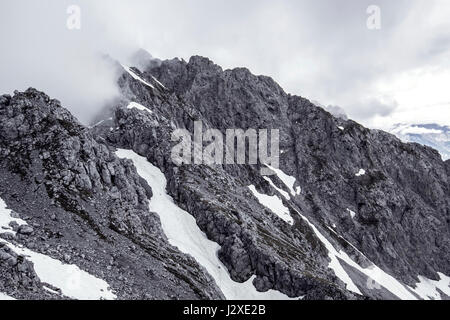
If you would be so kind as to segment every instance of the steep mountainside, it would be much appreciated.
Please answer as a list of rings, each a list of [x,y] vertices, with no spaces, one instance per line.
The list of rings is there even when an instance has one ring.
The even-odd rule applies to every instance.
[[[1,172],[0,196],[8,207],[34,229],[25,234],[13,223],[15,234],[0,232],[9,256],[0,260],[1,279],[17,273],[15,280],[0,281],[0,291],[18,298],[28,298],[47,294],[37,269],[25,257],[23,269],[11,261],[12,246],[20,245],[77,266],[108,283],[117,298],[224,298],[383,299],[448,298],[450,294],[450,163],[442,161],[438,152],[428,147],[402,142],[391,134],[365,128],[353,121],[337,118],[303,98],[287,94],[271,78],[253,75],[246,69],[223,70],[205,57],[192,57],[189,62],[178,60],[150,60],[142,71],[124,66],[119,82],[123,98],[91,128],[82,127],[58,102],[35,90],[0,98]],[[274,175],[262,176],[260,170],[263,165],[174,165],[170,151],[178,142],[171,139],[175,129],[194,130],[194,121],[202,121],[204,129],[215,128],[225,134],[227,129],[280,129],[280,169]]]
[[[161,229],[158,216],[148,210],[148,200],[152,195],[151,188],[142,181],[131,162],[118,159],[111,148],[99,138],[94,138],[89,131],[78,123],[69,112],[60,106],[58,102],[31,88],[23,93],[17,93],[12,97],[2,95],[0,102],[0,181],[0,195],[3,204],[1,222],[5,222],[5,217],[10,209],[15,217],[23,219],[29,227],[24,230],[15,223],[9,231],[7,223],[1,225],[5,230],[0,230],[0,249],[7,253],[0,255],[0,291],[18,298],[56,298],[61,295],[73,298],[71,287],[79,286],[78,280],[66,290],[52,292],[42,289],[49,285],[62,289],[50,281],[58,281],[51,277],[47,280],[43,279],[39,272],[34,272],[28,258],[18,260],[16,256],[20,245],[63,262],[76,265],[93,275],[106,280],[118,298],[161,298],[168,299],[172,297],[197,299],[220,298],[221,294],[210,278],[196,262],[169,245]],[[59,272],[46,265],[40,266],[38,261],[33,261],[36,269],[48,269],[46,273]]]

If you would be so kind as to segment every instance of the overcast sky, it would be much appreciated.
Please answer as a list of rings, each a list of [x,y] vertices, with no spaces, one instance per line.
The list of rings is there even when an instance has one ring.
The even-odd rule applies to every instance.
[[[245,65],[254,73],[272,76],[288,93],[301,95],[325,105],[337,105],[343,108],[350,117],[370,127],[386,128],[397,122],[450,124],[450,1],[416,0],[340,0],[282,1],[246,0],[191,0],[187,1],[117,0],[0,0],[0,93],[6,93],[33,86],[59,99],[83,121],[87,122],[105,103],[117,94],[114,70],[101,59],[101,53],[106,53],[124,62],[140,46],[161,59],[177,57],[186,59],[195,54],[206,56],[226,69]],[[69,30],[66,25],[68,5],[77,4],[81,10],[81,30]],[[368,30],[366,22],[370,15],[366,11],[369,5],[377,5],[381,11],[381,30]]]

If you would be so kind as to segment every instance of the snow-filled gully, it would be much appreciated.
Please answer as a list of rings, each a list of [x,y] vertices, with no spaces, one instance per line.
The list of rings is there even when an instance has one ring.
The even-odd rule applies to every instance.
[[[119,158],[126,158],[132,160],[140,176],[145,179],[152,189],[154,195],[150,200],[149,209],[159,215],[163,230],[170,243],[181,251],[192,256],[201,265],[205,268],[215,281],[217,285],[227,299],[237,300],[279,300],[290,299],[286,295],[274,290],[270,290],[266,292],[258,292],[252,283],[254,276],[244,283],[239,283],[232,280],[226,268],[218,258],[217,253],[220,247],[217,243],[210,241],[197,225],[195,219],[187,212],[178,207],[174,202],[171,196],[166,193],[166,179],[161,170],[152,164],[145,158],[140,156],[133,151],[120,149],[116,153]]]
[[[346,284],[347,289],[358,294],[362,294],[342,266],[339,260],[340,259],[356,269],[389,291],[400,299],[407,300],[415,300],[419,297],[423,299],[441,299],[438,289],[450,296],[450,277],[438,272],[440,280],[436,282],[419,275],[419,281],[414,288],[406,286],[371,262],[371,267],[363,268],[355,262],[343,251],[338,251],[334,247],[327,239],[304,215],[297,211],[301,218],[307,222],[318,238],[326,248],[330,259],[329,268],[333,270],[336,276]],[[288,217],[289,213],[287,209],[281,202],[280,198],[276,196],[271,197],[263,194],[259,194],[253,186],[248,186],[260,203],[270,209],[288,223],[292,224]],[[275,172],[278,177],[285,185],[293,196],[297,195],[301,193],[301,189],[299,186],[294,191],[294,186],[296,181],[295,177],[289,176],[279,169],[266,165]],[[288,193],[275,186],[271,179],[265,177],[263,178],[271,184],[285,199],[290,200],[290,197]],[[360,169],[356,176],[363,176],[366,172],[364,169]],[[354,218],[356,213],[347,208],[348,213]],[[335,233],[333,229],[329,229]]]
[[[159,214],[163,229],[171,244],[177,247],[183,252],[191,255],[208,271],[224,294],[227,299],[241,299],[245,300],[258,299],[289,299],[285,294],[272,290],[264,293],[258,292],[252,284],[253,277],[243,284],[232,281],[226,269],[217,257],[217,252],[220,248],[218,244],[207,239],[206,235],[199,229],[193,217],[187,212],[178,207],[166,191],[166,179],[163,173],[146,159],[129,150],[118,150],[117,155],[121,158],[127,158],[133,161],[140,176],[146,180],[153,190],[153,196],[149,204],[150,210]],[[334,272],[346,285],[348,290],[361,294],[361,292],[341,265],[339,258],[375,281],[400,299],[415,300],[419,297],[425,299],[440,299],[437,288],[450,296],[450,278],[440,273],[441,281],[432,281],[423,277],[419,277],[420,281],[415,288],[407,287],[374,264],[366,268],[362,268],[348,256],[345,252],[336,250],[333,246],[308,219],[297,211],[301,218],[305,220],[328,251],[328,255],[331,261],[328,265]],[[275,199],[258,193],[254,186],[248,186],[257,199],[288,223],[292,223],[284,209],[279,204],[279,196]],[[270,168],[275,171],[277,175],[289,190],[291,195],[295,196],[301,193],[300,187],[294,188],[295,178],[287,175],[282,170]],[[289,196],[280,189],[276,188],[282,196],[289,200]]]
[[[200,265],[204,267],[213,278],[227,299],[250,300],[273,300],[290,299],[285,295],[273,289],[266,292],[258,292],[252,283],[254,276],[244,283],[235,282],[230,277],[226,268],[217,257],[217,252],[220,248],[218,244],[209,240],[197,225],[195,219],[187,212],[178,207],[166,191],[166,179],[163,173],[146,159],[132,151],[119,149],[116,153],[118,157],[132,160],[140,176],[145,179],[152,189],[153,196],[149,204],[149,210],[157,213],[160,217],[163,230],[172,245],[176,246],[181,251],[194,257]],[[0,242],[5,244],[17,254],[24,256],[34,264],[35,271],[41,280],[61,290],[62,295],[81,300],[112,299],[117,298],[106,282],[80,269],[75,265],[64,264],[60,261],[50,257],[0,239]],[[439,290],[450,296],[450,277],[439,272],[440,280],[436,281],[419,276],[419,281],[414,288],[406,286],[373,264],[364,269],[351,259],[345,252],[336,250],[323,234],[301,213],[297,212],[303,220],[307,222],[318,238],[326,247],[330,261],[329,266],[334,272],[346,285],[348,290],[362,294],[342,266],[339,260],[342,260],[382,286],[400,299],[413,300],[418,298],[425,299],[440,299]],[[27,222],[14,216],[11,210],[7,208],[6,204],[0,197],[0,233],[7,232],[14,233],[9,224],[14,221],[19,225],[23,225]],[[290,218],[282,206],[276,206],[273,202],[269,204],[270,199],[250,188],[261,203],[272,210],[288,223],[292,223]],[[279,169],[276,173],[294,196],[300,193],[300,188],[294,189],[295,178],[286,175]],[[15,299],[5,293],[0,292],[0,300]],[[289,195],[281,189],[276,188],[281,195],[289,200]]]

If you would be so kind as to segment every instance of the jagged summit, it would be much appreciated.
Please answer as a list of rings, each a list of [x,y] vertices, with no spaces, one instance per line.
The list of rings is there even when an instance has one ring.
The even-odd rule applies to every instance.
[[[310,218],[329,232],[328,227],[335,225],[334,231],[341,234],[373,262],[392,275],[412,286],[418,281],[414,273],[437,279],[437,274],[428,271],[446,264],[443,257],[448,256],[448,245],[440,245],[436,255],[429,250],[425,253],[430,259],[411,259],[408,252],[414,247],[413,243],[425,243],[423,233],[434,229],[432,238],[446,234],[448,210],[448,189],[445,165],[434,150],[416,145],[405,145],[388,133],[376,130],[369,130],[350,120],[338,119],[301,97],[288,95],[266,78],[254,76],[243,70],[244,77],[240,77],[241,70],[223,70],[208,59],[194,56],[189,63],[178,60],[163,61],[159,67],[146,69],[144,73],[155,77],[169,89],[163,100],[142,87],[135,87],[125,79],[121,79],[124,96],[169,119],[179,127],[192,128],[192,119],[201,119],[211,127],[223,130],[227,128],[250,128],[271,127],[280,128],[282,156],[281,161],[284,172],[297,178],[304,192],[294,200]],[[124,144],[143,154],[155,154],[155,150],[146,140],[161,144],[160,140],[153,140],[145,134],[140,138],[136,136],[136,129],[124,129],[132,132],[116,136],[133,138]],[[418,225],[411,223],[426,211],[442,223],[439,231],[427,219]],[[424,176],[433,181],[433,197],[416,184],[416,180]],[[235,177],[250,177],[254,175],[247,170],[224,167],[225,171]],[[160,156],[152,158],[154,162],[164,164],[170,161]],[[244,178],[243,187],[255,183],[255,178]],[[392,235],[399,233],[409,235],[401,241]],[[362,170],[367,173],[360,176],[355,175]],[[350,216],[349,211],[356,213]]]

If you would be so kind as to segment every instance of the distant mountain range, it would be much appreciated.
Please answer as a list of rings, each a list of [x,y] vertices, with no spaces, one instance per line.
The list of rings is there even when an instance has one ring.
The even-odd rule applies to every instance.
[[[429,146],[439,151],[444,161],[450,159],[450,126],[443,126],[436,124],[396,124],[388,131],[390,132],[398,137],[405,142],[415,142],[420,144]]]
[[[414,142],[422,145],[429,146],[439,151],[444,161],[450,159],[450,127],[433,123],[429,124],[411,124],[399,123],[394,125],[389,129],[387,131],[395,135],[404,142]],[[335,117],[347,121],[348,117],[344,109],[338,106],[330,105],[325,105],[313,100],[311,102],[315,105],[324,109],[330,113]]]

